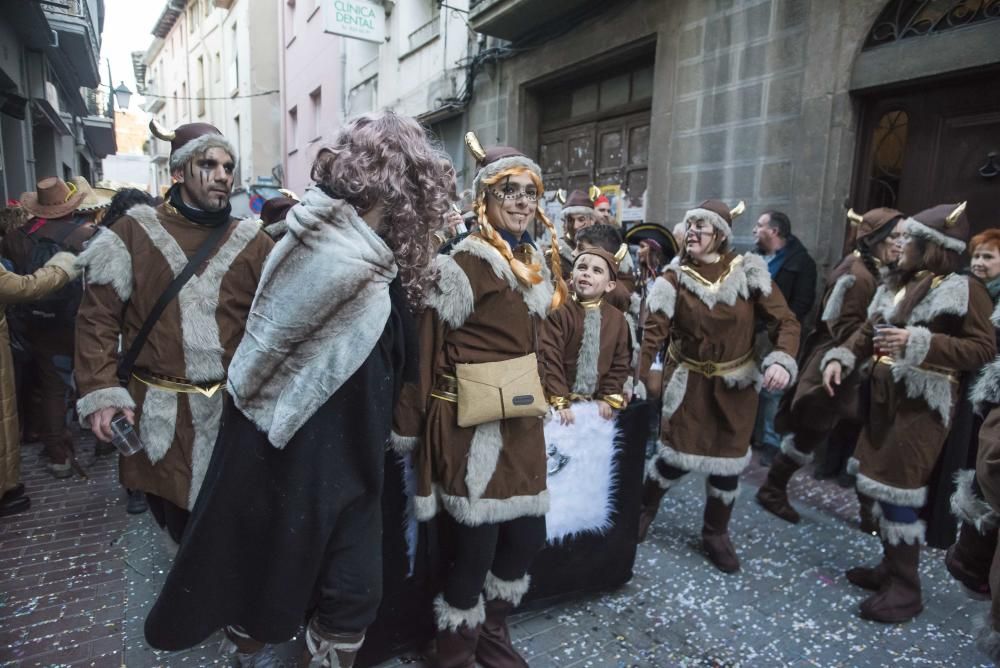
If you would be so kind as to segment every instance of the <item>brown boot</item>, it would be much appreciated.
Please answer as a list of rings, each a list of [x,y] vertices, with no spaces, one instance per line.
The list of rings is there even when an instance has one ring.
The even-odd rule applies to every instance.
[[[727,498],[722,498],[712,495],[718,491],[710,487],[704,512],[702,535],[702,543],[709,559],[719,570],[728,573],[732,573],[740,570],[740,564],[728,533],[728,527],[735,501],[736,492],[722,492]]]
[[[655,457],[648,462],[646,478],[642,489],[640,513],[638,523],[638,542],[641,543],[645,541],[648,531],[658,512],[660,501],[673,482],[663,477],[656,468],[658,458]]]
[[[884,557],[876,567],[857,567],[847,570],[845,574],[847,579],[853,584],[870,591],[878,591],[885,582],[888,576],[888,566]]]
[[[477,606],[469,610],[453,608],[444,601],[443,595],[438,595],[434,602],[438,630],[436,634],[434,655],[429,658],[429,667],[434,668],[475,668],[477,647],[481,631],[481,625],[484,620],[484,605],[481,597]]]
[[[801,518],[798,512],[790,505],[787,493],[788,482],[801,465],[796,461],[783,452],[776,456],[769,469],[766,481],[757,492],[756,499],[764,509],[784,520],[793,523],[798,523]]]
[[[352,668],[365,638],[365,632],[331,632],[321,628],[314,616],[307,629],[305,635],[305,648],[299,660],[299,668],[321,668],[329,666],[337,666],[341,668]]]
[[[898,623],[908,621],[917,616],[923,610],[920,581],[918,569],[920,550],[920,541],[910,544],[901,541],[896,545],[884,541],[885,560],[888,570],[888,578],[879,591],[861,603],[860,614],[862,618],[885,623]]]
[[[507,624],[507,618],[515,607],[513,603],[500,599],[493,599],[485,603],[485,620],[481,627],[478,641],[475,652],[475,658],[478,663],[486,668],[528,668],[528,664],[513,646]]]
[[[996,528],[987,529],[985,534],[980,532],[976,527],[966,522],[962,522],[957,542],[949,547],[946,553],[945,562],[948,572],[963,586],[970,597],[982,600],[989,600],[991,595],[989,580],[989,570],[997,547],[998,537]]]

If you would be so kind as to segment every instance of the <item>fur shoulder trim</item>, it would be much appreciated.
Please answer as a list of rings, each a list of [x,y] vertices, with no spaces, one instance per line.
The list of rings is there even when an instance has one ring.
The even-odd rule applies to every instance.
[[[425,305],[433,309],[452,330],[461,327],[474,309],[474,292],[468,277],[465,272],[450,255],[438,255],[434,261],[438,274],[437,278],[425,295]]]
[[[937,287],[931,289],[921,302],[915,306],[908,319],[907,324],[914,325],[928,323],[940,316],[945,315],[965,316],[968,312],[970,295],[969,281],[975,279],[957,274],[952,274],[943,279]]]
[[[990,318],[992,323],[995,327],[1000,328],[1000,301],[998,301],[992,313]]]
[[[767,264],[759,254],[749,252],[744,254],[743,258],[743,270],[745,273],[748,286],[751,290],[757,290],[764,296],[770,296],[772,288],[772,279]]]
[[[847,273],[838,278],[834,285],[826,302],[821,316],[821,320],[827,323],[831,323],[840,318],[844,300],[849,290],[855,285],[857,278],[853,274]]]
[[[133,279],[132,258],[122,239],[112,229],[104,228],[89,242],[86,248],[76,260],[76,266],[86,271],[86,282],[98,285],[110,285],[122,302],[128,302],[133,288]]]
[[[676,289],[673,284],[664,277],[660,275],[654,282],[647,299],[647,305],[650,312],[659,312],[664,313],[667,317],[672,319],[674,315],[676,303]]]
[[[983,415],[993,406],[1000,405],[1000,358],[997,358],[983,368],[972,387],[969,396],[969,400],[977,414]]]
[[[542,318],[546,317],[550,307],[554,289],[550,281],[543,281],[537,285],[525,286],[518,280],[506,259],[494,248],[476,236],[470,235],[457,244],[454,249],[453,254],[466,253],[484,261],[498,277],[507,282],[510,288],[520,293],[530,312]]]

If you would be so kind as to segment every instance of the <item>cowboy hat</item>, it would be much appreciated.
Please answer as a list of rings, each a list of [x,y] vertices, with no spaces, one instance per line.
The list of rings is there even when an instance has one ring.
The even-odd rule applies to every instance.
[[[85,193],[79,192],[75,184],[65,182],[57,177],[47,177],[37,182],[37,191],[23,193],[20,198],[22,207],[34,217],[52,219],[64,217],[75,211],[85,197]]]
[[[84,193],[84,198],[77,207],[77,211],[82,212],[92,212],[109,206],[116,191],[104,188],[92,188],[88,181],[82,176],[74,176],[69,180],[75,185],[78,192]]]

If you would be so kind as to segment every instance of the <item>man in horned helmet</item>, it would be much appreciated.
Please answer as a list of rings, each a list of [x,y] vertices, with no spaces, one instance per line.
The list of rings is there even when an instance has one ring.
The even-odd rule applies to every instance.
[[[232,219],[229,199],[238,157],[231,143],[213,126],[201,123],[187,124],[165,133],[154,121],[149,125],[154,135],[172,144],[169,164],[174,182],[161,206],[137,205],[95,237],[78,261],[85,271],[86,287],[77,322],[76,379],[79,390],[78,413],[99,440],[112,441],[111,422],[120,415],[137,428],[144,450],[120,460],[120,478],[125,487],[145,491],[154,516],[175,542],[179,542],[206,471],[218,431],[226,369],[240,341],[265,259],[273,244],[254,221]],[[120,336],[123,356],[117,354]]]

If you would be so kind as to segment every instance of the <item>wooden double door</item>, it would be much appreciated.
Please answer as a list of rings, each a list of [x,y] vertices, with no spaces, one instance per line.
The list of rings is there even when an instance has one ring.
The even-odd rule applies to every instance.
[[[968,200],[967,212],[974,234],[988,228],[1000,226],[1000,84],[1000,72],[995,70],[958,80],[924,84],[920,87],[873,95],[862,100],[862,127],[852,206],[860,211],[880,206],[890,206],[910,215],[937,204]]]

